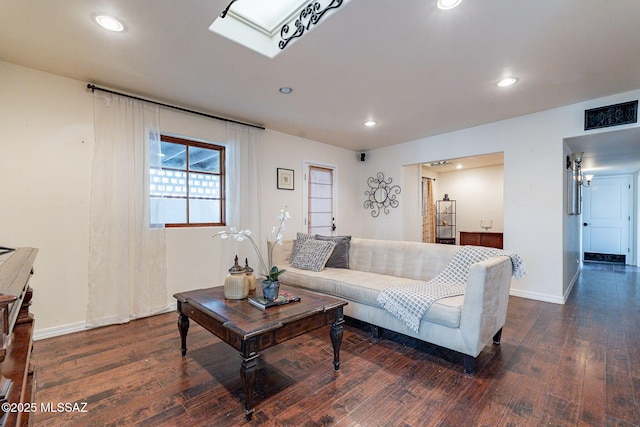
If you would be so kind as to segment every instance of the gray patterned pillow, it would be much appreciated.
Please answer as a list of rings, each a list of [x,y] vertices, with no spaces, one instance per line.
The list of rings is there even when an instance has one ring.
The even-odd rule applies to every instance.
[[[293,260],[302,247],[305,242],[310,239],[314,239],[314,235],[305,233],[298,232],[296,236],[296,241],[294,245],[294,247],[291,254],[291,261],[294,261]]]
[[[304,242],[304,243],[291,262],[291,266],[297,268],[319,272],[324,268],[327,261],[331,255],[336,245],[334,241],[325,241],[310,239]]]

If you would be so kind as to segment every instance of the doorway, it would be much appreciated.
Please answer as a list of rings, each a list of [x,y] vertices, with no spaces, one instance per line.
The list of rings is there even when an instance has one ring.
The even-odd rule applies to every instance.
[[[637,214],[640,210],[639,178],[640,166],[640,126],[623,129],[606,131],[564,139],[567,153],[583,152],[582,159],[582,171],[584,175],[593,174],[592,187],[600,180],[610,177],[617,177],[628,176],[631,180],[629,216],[629,234],[625,233],[628,237],[627,246],[623,248],[626,265],[640,265],[640,260],[638,248],[640,244],[640,222]],[[583,201],[582,218],[574,222],[569,220],[566,232],[576,236],[575,246],[565,248],[567,252],[574,252],[577,259],[584,259],[584,252],[599,253],[590,246],[587,251],[584,247],[586,238],[592,237],[584,235],[584,223],[591,223],[584,219],[586,203],[592,204],[591,200],[584,200],[592,196],[593,190],[585,186],[583,193]],[[566,267],[575,262],[572,258],[567,260]],[[602,237],[607,233],[601,232],[595,239],[597,240]],[[608,246],[597,250],[609,250]]]
[[[582,231],[583,243],[583,261],[612,262],[626,264],[631,254],[631,220],[632,216],[631,203],[631,189],[632,178],[630,174],[620,176],[605,176],[594,179],[589,186],[585,186],[583,192],[583,227]]]
[[[336,170],[335,166],[310,163],[305,162],[304,166],[305,170],[304,176],[305,184],[303,194],[304,202],[304,219],[306,232],[310,234],[317,234],[329,236],[333,235],[336,229],[335,216],[336,216],[335,197],[336,188],[334,184],[335,180]]]
[[[504,233],[504,154],[500,152],[466,157],[431,161],[416,165],[403,166],[403,179],[404,183],[403,194],[404,213],[403,224],[403,236],[404,240],[425,241],[425,234],[435,234],[435,230],[425,233],[425,228],[430,228],[434,223],[435,217],[430,221],[426,216],[435,211],[436,201],[445,199],[456,200],[456,222],[455,235],[450,236],[458,245],[460,232],[483,232]],[[422,191],[431,182],[432,201],[428,200],[428,192]],[[483,229],[481,223],[485,218],[491,221],[491,228]]]

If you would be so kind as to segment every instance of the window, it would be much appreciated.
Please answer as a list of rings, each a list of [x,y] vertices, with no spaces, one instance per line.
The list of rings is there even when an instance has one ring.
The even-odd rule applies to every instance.
[[[225,225],[224,213],[225,209],[225,147],[217,145],[162,135],[159,147],[151,141],[150,179],[151,219],[152,224],[164,223],[167,227],[194,226],[216,226]]]

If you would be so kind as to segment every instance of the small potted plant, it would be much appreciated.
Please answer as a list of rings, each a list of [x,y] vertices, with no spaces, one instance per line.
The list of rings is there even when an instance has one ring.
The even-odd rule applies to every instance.
[[[259,274],[263,276],[262,287],[264,298],[269,301],[273,301],[278,298],[279,290],[279,276],[286,271],[273,265],[273,250],[276,245],[282,245],[282,232],[286,230],[284,224],[287,219],[290,219],[290,214],[286,209],[282,209],[278,217],[278,224],[272,228],[271,234],[274,238],[273,242],[268,244],[268,268],[257,245],[252,237],[252,232],[249,230],[237,230],[234,226],[227,230],[219,232],[212,237],[219,237],[223,239],[231,238],[240,241],[249,240],[254,248],[258,257],[262,270]]]

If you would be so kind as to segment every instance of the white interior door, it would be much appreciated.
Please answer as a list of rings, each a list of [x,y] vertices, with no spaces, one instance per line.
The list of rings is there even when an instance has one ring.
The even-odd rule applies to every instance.
[[[583,260],[585,252],[620,255],[626,255],[629,262],[630,250],[630,235],[631,213],[630,207],[631,181],[631,176],[613,176],[609,177],[598,177],[593,179],[590,186],[583,189]]]
[[[336,228],[335,221],[335,207],[334,198],[335,190],[334,181],[335,167],[306,164],[305,171],[306,190],[305,195],[306,202],[305,217],[305,223],[308,234],[333,235]]]

